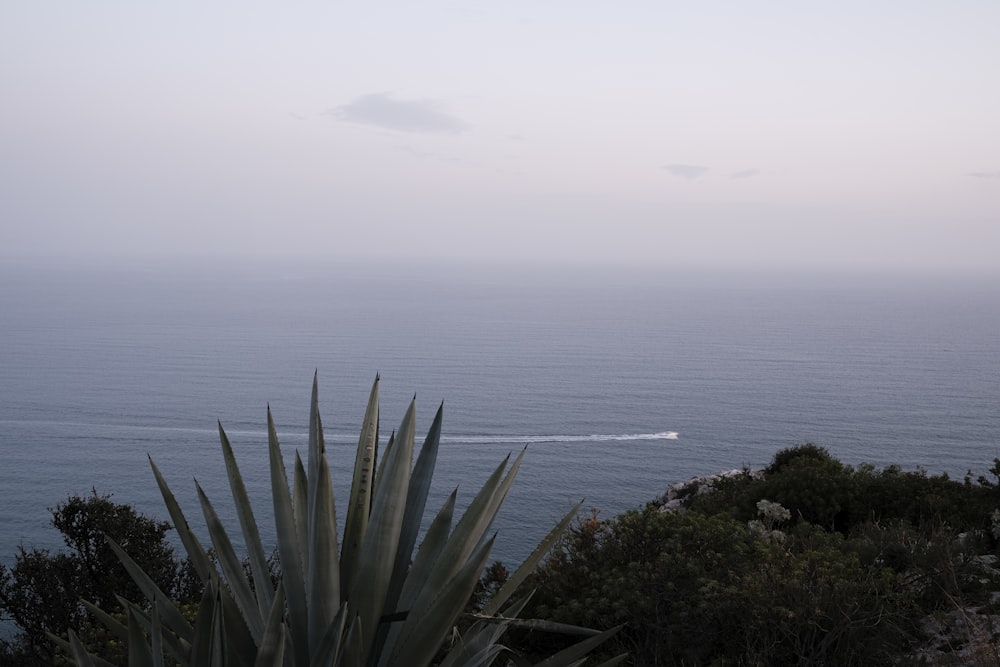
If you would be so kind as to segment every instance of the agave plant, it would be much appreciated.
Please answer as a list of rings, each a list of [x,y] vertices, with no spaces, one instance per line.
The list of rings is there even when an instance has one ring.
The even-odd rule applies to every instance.
[[[497,593],[442,659],[441,652],[485,567],[495,538],[488,531],[514,480],[525,451],[497,466],[457,523],[453,523],[457,493],[453,491],[430,524],[419,549],[415,549],[440,443],[442,407],[438,411],[414,465],[415,405],[412,401],[397,431],[390,436],[380,461],[378,455],[379,405],[377,376],[370,393],[355,457],[353,478],[341,541],[314,376],[310,414],[307,466],[296,451],[291,486],[269,407],[267,417],[271,486],[280,568],[280,582],[274,587],[257,523],[230,443],[220,423],[219,432],[227,473],[249,563],[249,576],[204,489],[196,487],[211,543],[211,552],[197,539],[153,459],[151,468],[179,537],[204,586],[204,594],[192,623],[116,543],[108,541],[147,598],[143,604],[122,600],[125,623],[92,605],[87,608],[128,646],[129,665],[268,665],[281,666],[332,665],[381,667],[426,665],[438,658],[446,666],[491,664],[507,650],[499,643],[505,629],[516,622],[589,636],[545,661],[546,665],[579,665],[590,650],[616,630],[602,632],[515,618],[529,596],[513,597],[516,590],[580,508],[571,509]],[[80,639],[71,632],[67,640],[57,640],[81,666],[110,664],[87,653]]]

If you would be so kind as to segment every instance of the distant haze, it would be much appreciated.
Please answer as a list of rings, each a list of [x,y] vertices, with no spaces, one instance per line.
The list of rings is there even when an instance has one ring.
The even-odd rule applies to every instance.
[[[333,3],[327,1],[231,3],[43,0],[0,4],[0,262],[73,262],[184,258],[464,261],[628,264],[679,267],[818,267],[828,270],[1000,271],[1000,4],[994,0],[941,2],[668,2]]]

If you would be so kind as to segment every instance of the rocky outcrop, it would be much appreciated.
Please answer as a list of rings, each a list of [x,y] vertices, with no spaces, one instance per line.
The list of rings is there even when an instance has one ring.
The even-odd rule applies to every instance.
[[[664,511],[676,511],[685,507],[691,498],[711,492],[720,480],[744,476],[757,479],[763,476],[764,470],[754,470],[746,468],[718,472],[714,474],[694,477],[689,480],[676,483],[669,487],[666,493],[662,495],[653,502]]]

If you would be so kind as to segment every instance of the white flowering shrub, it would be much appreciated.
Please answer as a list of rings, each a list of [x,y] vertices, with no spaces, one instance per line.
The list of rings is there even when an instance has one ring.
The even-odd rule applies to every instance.
[[[791,515],[790,511],[778,503],[763,499],[756,503],[759,518],[748,522],[749,529],[763,538],[780,543],[785,541],[785,534],[774,527],[779,524],[790,519]]]

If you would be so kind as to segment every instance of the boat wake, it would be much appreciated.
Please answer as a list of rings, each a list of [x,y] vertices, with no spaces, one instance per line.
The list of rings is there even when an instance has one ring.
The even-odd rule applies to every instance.
[[[678,440],[678,432],[670,431],[652,433],[618,434],[564,435],[480,435],[458,436],[443,436],[442,440],[446,442],[454,442],[480,444],[507,444],[591,442]]]

